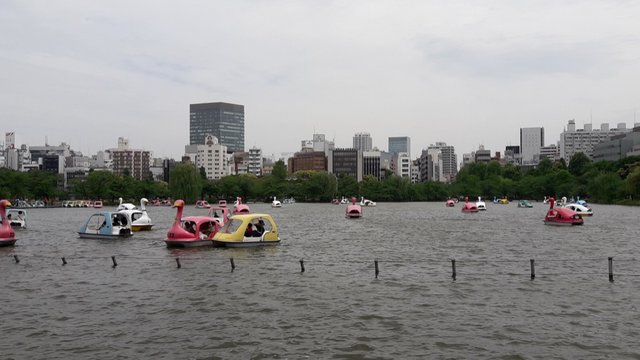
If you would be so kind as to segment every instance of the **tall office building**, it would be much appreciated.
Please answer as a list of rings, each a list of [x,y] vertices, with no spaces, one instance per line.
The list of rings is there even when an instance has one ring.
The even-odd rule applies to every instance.
[[[353,138],[353,148],[360,151],[371,151],[372,149],[372,139],[369,133],[361,132],[363,133],[356,133]]]
[[[429,181],[452,182],[456,177],[458,168],[457,159],[454,147],[443,142],[436,142],[436,145],[430,145],[427,150],[423,150],[420,160],[420,175],[421,181]]]
[[[342,175],[354,177],[358,182],[362,181],[363,168],[362,159],[362,152],[356,149],[348,149],[336,148],[338,149],[331,150],[327,160],[327,168],[328,172],[340,177]]]
[[[388,147],[389,153],[393,154],[406,153],[411,157],[410,152],[411,148],[410,137],[388,137]]]
[[[541,149],[544,145],[544,128],[540,127],[534,127],[530,128],[520,128],[520,147],[522,163],[524,165],[537,165],[540,159]]]
[[[226,146],[229,152],[243,152],[245,143],[245,129],[244,106],[233,104],[220,102],[212,103],[190,104],[190,145],[204,145],[206,136],[210,134],[216,137],[221,145]]]

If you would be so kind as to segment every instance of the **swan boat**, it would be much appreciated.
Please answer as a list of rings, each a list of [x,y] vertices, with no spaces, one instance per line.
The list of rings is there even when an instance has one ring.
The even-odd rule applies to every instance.
[[[479,210],[475,202],[469,202],[467,197],[466,199],[465,197],[465,202],[463,206],[461,211],[465,213],[477,213]]]
[[[134,204],[130,203],[123,203],[123,199],[121,198],[119,198],[119,204],[117,208],[116,207],[116,211],[127,210],[131,210],[136,209],[136,206]]]
[[[578,215],[583,216],[593,216],[593,211],[592,209],[582,205],[575,203],[571,203],[563,205],[563,208],[566,208],[571,210],[577,213]]]
[[[280,243],[280,239],[278,231],[278,227],[271,215],[265,214],[243,214],[231,216],[229,220],[222,229],[219,230],[213,237],[213,246],[236,247],[250,247],[276,245]],[[255,232],[248,234],[247,230],[256,227],[262,227],[261,231]]]
[[[584,221],[582,217],[572,210],[567,208],[559,207],[561,208],[554,208],[555,200],[553,197],[549,197],[549,203],[550,207],[546,214],[543,222],[547,225],[564,226],[583,225]]]
[[[151,230],[153,224],[147,212],[145,205],[149,202],[145,197],[140,200],[140,208],[131,210],[120,210],[119,213],[124,214],[131,225],[132,231],[142,231]]]
[[[276,199],[276,196],[274,196],[273,199],[271,206],[273,208],[280,208],[282,207],[282,203]]]
[[[356,202],[356,198],[354,197],[353,196],[351,204],[347,205],[346,211],[345,214],[346,218],[361,218],[363,215],[363,210],[361,205],[357,203]]]
[[[183,213],[185,205],[184,201],[180,199],[175,201],[173,206],[177,209],[173,225],[168,232],[165,241],[167,247],[188,247],[211,246],[213,237],[218,230],[220,226],[214,219],[208,216],[195,216],[183,217]]]
[[[9,208],[13,205],[7,200],[3,198],[0,202],[0,246],[10,246],[14,245],[17,239],[15,237],[15,232],[9,223],[8,219],[6,217],[6,208]]]
[[[487,209],[484,200],[483,202],[481,198],[479,195],[478,200],[476,203],[476,206],[479,211],[485,211]]]
[[[376,206],[376,202],[370,200],[363,197],[361,197],[360,205],[363,206],[369,206],[371,207]]]
[[[518,208],[531,208],[534,206],[527,200],[520,200],[518,203]]]
[[[9,224],[12,228],[17,229],[27,229],[27,211],[23,209],[10,209],[6,211],[6,217]]]
[[[233,215],[243,214],[247,214],[250,213],[250,209],[248,205],[242,203],[242,201],[241,197],[237,197],[235,202],[234,203]]]
[[[204,209],[204,208],[208,209],[212,206],[205,200],[198,200],[195,205],[195,207],[200,209]]]
[[[103,212],[101,213],[96,213],[90,216],[78,233],[80,238],[101,239],[114,239],[127,238],[132,236],[132,231],[130,222],[124,214],[117,212]]]

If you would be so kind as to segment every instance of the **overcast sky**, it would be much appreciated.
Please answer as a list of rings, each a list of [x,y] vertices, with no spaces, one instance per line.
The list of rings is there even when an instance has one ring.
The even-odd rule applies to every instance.
[[[17,144],[43,145],[46,137],[52,146],[65,141],[86,154],[116,146],[118,136],[129,138],[132,147],[154,151],[154,156],[180,158],[189,139],[189,104],[221,101],[245,105],[246,148],[257,146],[267,155],[300,150],[300,140],[311,138],[314,131],[335,140],[337,147],[351,147],[354,132],[370,132],[374,145],[386,151],[389,136],[411,136],[413,157],[430,144],[441,141],[455,146],[458,157],[483,145],[493,151],[504,151],[505,145],[519,145],[519,127],[545,127],[545,144],[556,143],[568,120],[575,119],[578,128],[591,121],[596,129],[603,122],[633,126],[635,113],[640,109],[640,5],[635,1],[544,1],[261,1],[118,1],[56,1],[0,0],[0,132],[15,131]]]

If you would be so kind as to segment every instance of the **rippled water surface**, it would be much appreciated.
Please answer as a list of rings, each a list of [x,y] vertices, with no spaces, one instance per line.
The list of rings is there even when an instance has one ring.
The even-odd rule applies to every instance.
[[[584,226],[571,228],[544,226],[542,220],[546,207],[538,202],[533,209],[519,209],[514,205],[488,205],[486,213],[462,214],[459,207],[447,208],[441,203],[380,203],[374,208],[366,208],[363,220],[345,220],[343,206],[297,203],[272,210],[268,204],[250,204],[254,212],[272,213],[280,227],[281,246],[266,248],[240,249],[207,248],[180,250],[166,249],[163,240],[175,214],[171,208],[153,207],[148,210],[155,224],[152,232],[135,233],[133,238],[115,241],[78,239],[77,231],[93,209],[29,209],[29,230],[18,231],[19,240],[14,248],[0,248],[2,320],[0,324],[0,351],[2,359],[104,359],[143,358],[166,359],[307,359],[539,358],[640,358],[640,300],[640,208],[594,205],[595,217],[586,219]],[[607,258],[614,257],[615,282],[609,282]],[[530,280],[530,259],[535,259],[536,280]],[[456,259],[457,281],[452,280],[451,258]],[[375,279],[374,260],[379,260],[379,277]],[[111,256],[116,256],[118,267],[112,267]],[[234,258],[235,270],[231,271],[230,258]],[[306,271],[299,271],[302,258]],[[192,206],[186,213],[198,214]],[[182,268],[175,266],[179,256]],[[69,263],[62,267],[62,256]]]

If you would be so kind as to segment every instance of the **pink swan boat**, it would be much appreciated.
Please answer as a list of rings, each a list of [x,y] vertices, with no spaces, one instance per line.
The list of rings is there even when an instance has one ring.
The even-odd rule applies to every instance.
[[[11,226],[6,216],[6,208],[11,207],[11,204],[8,200],[4,199],[0,201],[0,219],[2,222],[0,225],[0,246],[11,246],[15,244],[16,240],[15,236],[15,232]]]
[[[175,200],[173,207],[177,208],[176,216],[173,225],[167,234],[167,238],[165,241],[167,247],[191,247],[213,245],[213,237],[220,227],[220,225],[216,219],[206,216],[196,216],[182,217],[185,204],[184,200]]]

